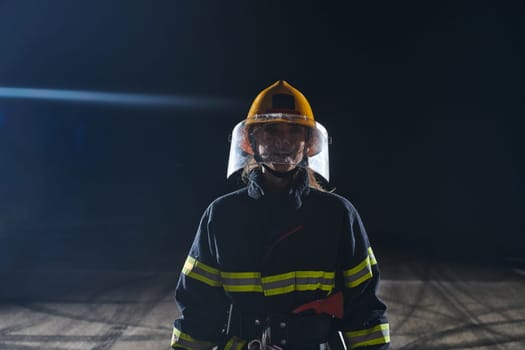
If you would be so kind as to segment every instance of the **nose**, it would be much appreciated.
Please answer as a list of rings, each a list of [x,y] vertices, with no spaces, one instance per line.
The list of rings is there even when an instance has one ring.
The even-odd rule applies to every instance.
[[[278,127],[274,136],[275,138],[275,144],[278,146],[290,146],[291,142],[290,137],[291,135],[288,127],[284,125]]]
[[[290,134],[290,129],[288,125],[282,124],[283,125],[278,125],[276,129],[275,136],[280,139],[284,140],[288,140],[290,138],[291,132]]]

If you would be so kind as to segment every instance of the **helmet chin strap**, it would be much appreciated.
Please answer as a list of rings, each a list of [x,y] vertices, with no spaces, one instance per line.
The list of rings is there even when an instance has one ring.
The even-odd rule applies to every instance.
[[[261,164],[265,169],[266,170],[274,176],[281,178],[285,178],[293,176],[296,172],[297,172],[298,168],[297,166],[290,170],[285,172],[279,172],[272,169],[264,163],[261,163]]]

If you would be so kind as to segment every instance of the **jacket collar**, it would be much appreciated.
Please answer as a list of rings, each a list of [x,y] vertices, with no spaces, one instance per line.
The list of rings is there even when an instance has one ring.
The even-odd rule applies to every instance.
[[[299,209],[302,205],[303,196],[309,195],[310,191],[308,174],[305,168],[299,168],[297,172],[293,177],[292,182],[287,194],[282,195],[283,199],[289,199],[294,201],[296,209]],[[265,193],[263,185],[263,176],[260,168],[256,168],[249,173],[248,178],[248,195],[254,199],[259,199],[265,196],[270,196]]]

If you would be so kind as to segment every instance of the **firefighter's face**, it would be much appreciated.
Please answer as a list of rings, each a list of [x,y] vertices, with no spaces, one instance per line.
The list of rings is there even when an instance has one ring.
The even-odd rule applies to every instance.
[[[269,124],[254,125],[252,133],[255,143],[256,151],[262,159],[271,169],[281,172],[285,172],[293,169],[302,161],[306,150],[305,148],[307,135],[307,129],[301,125],[282,123],[273,123]]]

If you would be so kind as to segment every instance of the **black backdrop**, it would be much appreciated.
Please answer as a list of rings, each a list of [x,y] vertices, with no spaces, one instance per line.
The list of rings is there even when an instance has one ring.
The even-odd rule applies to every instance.
[[[4,94],[0,99],[0,263],[3,268],[34,266],[68,267],[73,266],[132,268],[139,267],[174,268],[172,257],[187,251],[202,211],[212,199],[241,185],[237,179],[225,181],[229,132],[244,117],[255,94],[279,78],[287,80],[308,96],[317,118],[331,133],[331,182],[337,192],[349,198],[360,211],[371,238],[382,254],[394,253],[495,259],[525,255],[523,232],[524,177],[522,128],[524,84],[523,5],[518,2],[443,1],[427,2],[312,2],[246,1],[240,2],[184,1],[0,1],[0,87],[37,88],[156,94],[225,99],[229,104],[159,107],[12,98]]]

